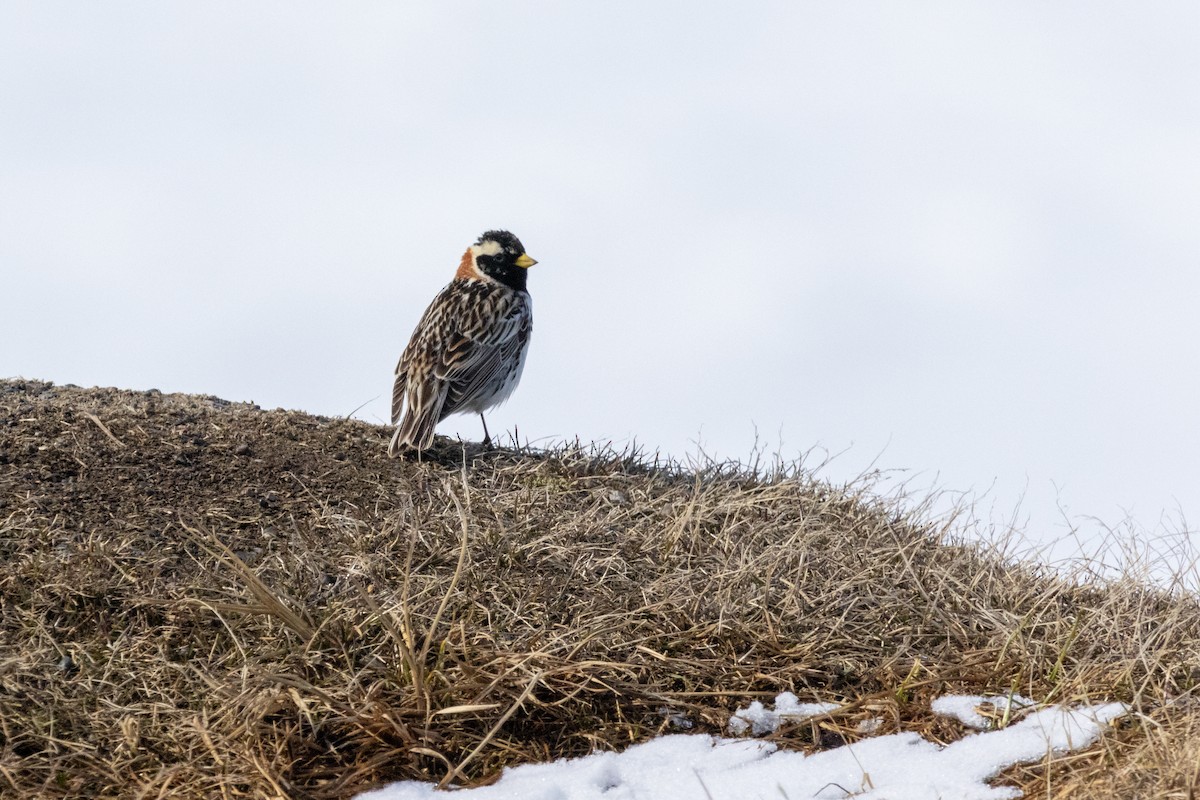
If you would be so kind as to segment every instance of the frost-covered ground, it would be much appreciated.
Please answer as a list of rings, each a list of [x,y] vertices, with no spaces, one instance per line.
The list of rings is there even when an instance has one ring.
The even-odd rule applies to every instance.
[[[966,725],[983,731],[944,746],[926,740],[914,732],[881,736],[810,755],[780,749],[765,741],[671,734],[617,753],[599,753],[583,758],[509,768],[495,785],[449,793],[437,791],[431,783],[403,782],[360,795],[359,800],[561,800],[738,800],[753,798],[858,798],[874,800],[977,800],[1020,797],[1020,790],[986,783],[1008,767],[1087,747],[1098,739],[1106,724],[1127,712],[1120,703],[1073,707],[1051,706],[1031,712],[1032,702],[1020,697],[945,696],[933,702],[933,712],[958,719]],[[822,704],[798,704],[796,696],[786,693],[778,697],[773,710],[757,702],[735,714],[730,725],[732,732],[769,733],[781,724],[828,712],[833,707]],[[1001,718],[1025,714],[1007,727],[991,730],[995,724],[977,710],[983,703],[992,707]]]

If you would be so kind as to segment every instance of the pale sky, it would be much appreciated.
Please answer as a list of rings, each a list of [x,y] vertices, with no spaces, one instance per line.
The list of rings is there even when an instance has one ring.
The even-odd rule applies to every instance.
[[[814,448],[841,454],[824,472],[836,481],[873,467],[980,498],[982,516],[1008,517],[1019,502],[1030,538],[1049,542],[1086,517],[1178,531],[1200,519],[1200,324],[1200,6],[1194,2],[694,3],[69,3],[0,1],[0,271],[5,287],[0,373],[86,385],[192,392],[383,423],[394,364],[424,307],[452,276],[462,251],[486,228],[510,228],[539,262],[529,275],[536,319],[523,385],[488,424],[545,445],[565,438],[639,444],[673,455],[749,456],[755,440],[789,458]],[[479,439],[478,418],[456,417],[438,431]]]

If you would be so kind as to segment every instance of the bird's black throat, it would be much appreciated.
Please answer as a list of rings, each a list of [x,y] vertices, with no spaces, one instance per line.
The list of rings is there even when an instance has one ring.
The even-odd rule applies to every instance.
[[[504,252],[496,256],[479,256],[476,260],[477,267],[480,271],[504,285],[512,289],[520,291],[527,291],[528,270],[513,264]]]

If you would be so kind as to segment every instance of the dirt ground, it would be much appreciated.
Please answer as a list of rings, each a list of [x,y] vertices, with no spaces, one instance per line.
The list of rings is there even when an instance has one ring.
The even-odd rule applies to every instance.
[[[695,470],[646,463],[637,455],[566,445],[546,452],[490,451],[442,439],[421,459],[389,460],[386,427],[202,397],[0,380],[0,795],[25,797],[341,797],[401,778],[469,785],[493,780],[504,765],[627,746],[687,721],[692,731],[721,733],[736,705],[791,690],[805,700],[844,703],[838,713],[775,734],[781,745],[811,750],[852,742],[865,719],[948,742],[965,732],[928,712],[928,700],[944,691],[1018,692],[1047,702],[1123,699],[1137,711],[1091,751],[1066,762],[1018,769],[1005,778],[1043,796],[1183,798],[1195,791],[1200,769],[1200,603],[1133,584],[1070,582],[1034,565],[1009,563],[859,486],[829,487],[797,470],[767,480],[726,464]]]

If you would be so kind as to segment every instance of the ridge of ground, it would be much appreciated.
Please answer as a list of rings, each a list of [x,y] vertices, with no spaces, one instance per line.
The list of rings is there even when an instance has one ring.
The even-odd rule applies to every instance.
[[[0,793],[49,797],[341,797],[402,778],[471,785],[493,780],[503,766],[628,746],[689,721],[693,730],[722,734],[735,707],[791,690],[803,700],[841,703],[841,710],[771,735],[782,746],[813,750],[857,740],[863,721],[882,720],[877,734],[910,729],[942,742],[963,736],[962,725],[929,713],[929,700],[944,692],[1017,693],[1045,702],[1125,701],[1133,711],[1090,751],[1006,774],[1031,796],[1191,798],[1200,780],[1200,598],[1123,579],[1079,581],[1031,563],[1015,563],[966,540],[951,524],[927,520],[904,497],[878,498],[866,483],[832,487],[798,467],[764,477],[739,466],[651,464],[636,454],[567,444],[544,452],[520,448],[489,451],[443,439],[422,459],[387,459],[387,428],[199,396],[0,380]]]

